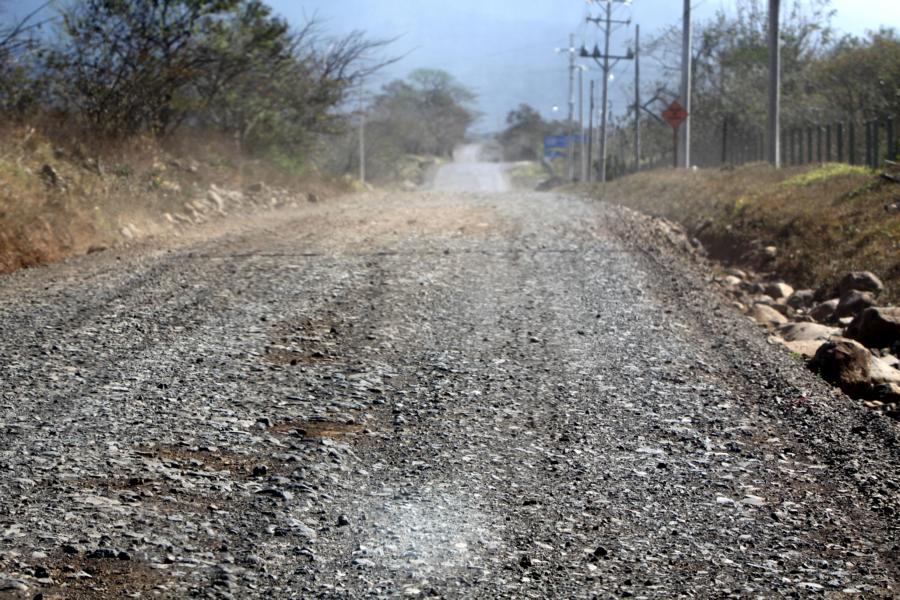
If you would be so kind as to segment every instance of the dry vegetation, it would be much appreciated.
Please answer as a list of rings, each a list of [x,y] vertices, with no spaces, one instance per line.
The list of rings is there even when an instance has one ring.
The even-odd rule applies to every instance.
[[[166,216],[183,212],[186,203],[206,196],[212,184],[225,189],[241,190],[260,182],[302,194],[312,191],[321,196],[344,189],[347,185],[336,180],[319,176],[313,167],[299,172],[288,171],[270,162],[251,158],[214,136],[173,137],[163,142],[151,136],[132,137],[125,140],[85,141],[61,144],[59,135],[50,136],[31,126],[9,126],[2,131],[0,145],[0,273],[37,265],[71,255],[103,248],[139,237],[170,232],[175,228]]]
[[[875,173],[856,167],[828,164],[815,167],[789,168],[777,171],[767,165],[754,164],[734,169],[685,171],[659,170],[626,177],[604,185],[584,189],[592,196],[679,222],[703,242],[712,257],[732,265],[769,271],[797,286],[812,287],[833,283],[840,274],[855,269],[871,270],[882,277],[887,287],[886,301],[900,302],[900,214],[895,203],[900,202],[900,185],[883,181]],[[776,260],[767,262],[761,250],[770,244],[778,249]]]

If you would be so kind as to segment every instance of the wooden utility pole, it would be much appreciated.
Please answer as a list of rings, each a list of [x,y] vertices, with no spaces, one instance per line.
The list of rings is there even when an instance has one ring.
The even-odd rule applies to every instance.
[[[640,87],[640,26],[636,25],[634,57],[635,65],[635,100],[634,109],[635,113],[634,136],[634,149],[635,169],[640,171],[641,149],[640,114],[641,110]]]
[[[781,167],[780,103],[781,81],[780,17],[780,0],[769,0],[769,22],[768,29],[769,63],[768,134],[768,161],[777,168]]]
[[[607,131],[609,111],[608,102],[608,87],[611,69],[610,60],[633,60],[633,54],[630,50],[626,56],[611,56],[609,52],[613,24],[630,25],[630,20],[622,21],[612,19],[613,3],[626,3],[631,0],[604,0],[601,5],[605,12],[605,16],[600,18],[588,17],[586,20],[599,26],[603,24],[604,38],[604,53],[600,52],[596,45],[593,53],[588,53],[586,49],[582,48],[581,56],[594,59],[601,67],[603,76],[602,85],[602,100],[599,138],[600,166],[599,172],[600,182],[606,182],[607,176]]]
[[[692,108],[691,104],[692,86],[692,33],[691,10],[691,0],[684,0],[683,21],[682,75],[681,90],[681,103],[688,115],[682,125],[681,142],[682,148],[681,155],[683,168],[690,168],[691,132],[691,119],[690,115]]]
[[[603,60],[603,73],[601,111],[600,138],[600,181],[605,183],[607,180],[606,174],[607,160],[607,123],[609,110],[608,109],[608,87],[610,71],[610,62],[609,51],[611,32],[611,26],[612,6],[609,0],[606,3],[605,36],[605,46]]]

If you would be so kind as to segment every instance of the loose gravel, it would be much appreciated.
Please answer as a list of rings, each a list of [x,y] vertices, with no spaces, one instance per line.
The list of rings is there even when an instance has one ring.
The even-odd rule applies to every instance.
[[[704,272],[676,245],[657,239],[652,220],[618,208],[550,194],[497,194],[423,192],[350,198],[255,220],[213,238],[110,251],[2,278],[0,291],[0,598],[290,598],[552,598],[899,597],[900,497],[898,426],[830,389],[712,292]]]

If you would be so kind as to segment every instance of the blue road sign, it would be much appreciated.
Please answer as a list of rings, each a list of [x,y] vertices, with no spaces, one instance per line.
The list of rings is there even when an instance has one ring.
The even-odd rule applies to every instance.
[[[554,136],[545,136],[544,141],[544,158],[551,159],[565,157],[568,155],[568,151],[569,145],[577,146],[579,143],[579,136],[575,135],[568,136],[566,135],[556,135]]]

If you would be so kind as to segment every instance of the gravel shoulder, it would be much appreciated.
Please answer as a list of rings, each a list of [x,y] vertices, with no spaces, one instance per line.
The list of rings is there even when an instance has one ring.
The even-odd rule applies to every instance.
[[[655,236],[652,220],[620,208],[552,194],[455,191],[359,196],[259,218],[209,237],[103,253],[3,277],[0,289],[0,598],[234,597],[659,598],[682,597],[895,597],[900,594],[898,426],[831,390],[711,291],[704,270]]]

